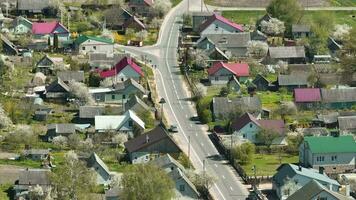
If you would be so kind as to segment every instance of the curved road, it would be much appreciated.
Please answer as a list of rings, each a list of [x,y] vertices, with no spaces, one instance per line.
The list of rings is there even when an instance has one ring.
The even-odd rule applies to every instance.
[[[241,183],[240,178],[228,163],[218,152],[210,140],[207,135],[207,127],[196,123],[190,120],[191,116],[196,116],[196,112],[193,104],[189,100],[191,96],[186,86],[178,66],[177,59],[177,52],[180,23],[182,14],[187,10],[188,0],[184,0],[168,13],[161,27],[160,34],[157,44],[153,46],[140,48],[117,46],[139,58],[143,55],[147,56],[146,58],[151,61],[151,65],[156,65],[155,76],[159,97],[164,97],[167,103],[163,107],[170,124],[176,124],[178,128],[179,132],[175,134],[175,138],[184,151],[188,153],[189,139],[190,141],[190,159],[196,170],[204,170],[215,178],[215,182],[209,189],[215,200],[239,200],[246,199],[248,192],[245,185]],[[200,0],[190,0],[190,11],[200,10]]]

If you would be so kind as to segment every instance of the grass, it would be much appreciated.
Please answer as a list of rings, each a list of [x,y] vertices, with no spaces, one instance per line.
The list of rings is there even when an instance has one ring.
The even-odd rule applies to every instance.
[[[173,7],[174,7],[179,4],[182,0],[171,0],[172,6]]]
[[[28,159],[14,160],[0,159],[0,164],[7,165],[13,165],[23,167],[35,168],[39,168],[41,167],[41,163],[39,162]]]
[[[279,155],[277,154],[255,154],[254,153],[253,158],[249,165],[248,163],[247,165],[242,165],[242,167],[249,176],[254,176],[254,172],[250,169],[252,169],[253,165],[256,165],[256,175],[259,176],[270,176],[275,174],[277,169],[280,165]],[[298,156],[294,156],[286,154],[281,154],[281,158],[282,156],[281,163],[294,163],[298,162]]]
[[[130,40],[138,40],[140,39],[135,36],[136,35],[122,34],[115,33],[113,34],[115,43],[118,43],[123,45],[127,45],[127,42]],[[143,46],[148,45],[152,45],[156,43],[158,36],[158,30],[154,29],[150,29],[149,31],[148,29],[148,36],[144,39],[143,44]]]
[[[330,0],[331,7],[332,6],[338,6],[345,7],[352,6],[356,6],[356,0]]]
[[[12,184],[1,184],[0,187],[0,199],[3,200],[8,200],[10,199],[8,191],[9,192],[11,190]]]
[[[281,100],[282,101],[293,101],[293,98],[292,93],[287,93],[273,92],[268,91],[264,92],[258,92],[257,95],[259,96],[262,103],[262,105],[264,108],[273,109],[277,108]]]
[[[240,24],[255,24],[257,20],[263,16],[266,12],[264,11],[224,11],[223,10],[222,15],[228,19]]]

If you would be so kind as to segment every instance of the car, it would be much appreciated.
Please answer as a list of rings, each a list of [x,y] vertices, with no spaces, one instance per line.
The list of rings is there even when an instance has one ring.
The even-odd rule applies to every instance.
[[[170,132],[174,132],[172,133],[178,132],[178,130],[177,126],[173,125],[172,124],[168,130]]]

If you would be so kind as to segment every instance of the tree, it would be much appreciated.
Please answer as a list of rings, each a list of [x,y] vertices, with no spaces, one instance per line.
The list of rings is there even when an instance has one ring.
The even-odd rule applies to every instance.
[[[270,4],[268,5],[266,9],[269,14],[274,18],[276,18],[284,22],[287,28],[287,31],[291,32],[291,25],[297,23],[301,19],[302,15],[302,8],[298,1],[296,0],[272,0]]]
[[[183,25],[188,26],[192,26],[192,15],[190,14],[183,14]]]
[[[287,177],[285,181],[284,179],[284,185],[282,186],[281,191],[283,194],[287,194],[291,195],[292,194],[301,188],[301,186],[300,186],[292,179],[288,177]]]
[[[160,19],[156,17],[152,19],[151,24],[150,23],[151,28],[155,29],[159,29],[162,23],[162,19],[161,21]]]
[[[298,155],[299,151],[299,147],[303,140],[303,136],[301,135],[291,135],[287,137],[287,144],[288,142],[287,148],[287,152],[289,152],[289,153]]]
[[[206,62],[210,59],[209,58],[205,52],[202,50],[200,49],[190,50],[189,55],[190,55],[188,63],[192,65],[193,65],[194,68],[198,70],[202,69],[206,67],[208,63]]]
[[[124,133],[117,133],[119,134],[115,134],[112,138],[112,142],[117,144],[117,146],[123,146],[124,143],[128,141],[128,135]]]
[[[234,158],[234,159],[239,160],[237,161],[243,165],[245,165],[251,162],[253,155],[255,152],[255,145],[249,142],[247,142],[240,145],[234,146],[236,147],[232,149],[232,154]]]
[[[214,182],[215,182],[215,177],[214,177],[208,173],[204,172],[206,171],[199,172],[197,173],[192,171],[188,171],[187,174],[188,177],[191,182],[195,185],[197,189],[201,194],[206,195],[208,194],[208,190],[212,187]]]
[[[30,146],[36,142],[38,138],[37,137],[33,131],[32,126],[20,124],[16,126],[14,130],[7,135],[6,140],[8,142],[15,145],[23,144],[27,146]]]
[[[229,95],[231,93],[231,89],[228,87],[222,87],[220,91],[220,94],[218,94],[222,97],[225,97]]]
[[[91,192],[94,186],[95,186],[95,182],[96,178],[91,169],[87,168],[84,162],[80,161],[74,151],[69,151],[65,156],[64,163],[54,170],[50,177],[52,182],[54,186],[54,189],[59,199],[67,200],[74,199],[91,199]]]
[[[62,148],[67,146],[68,145],[68,141],[67,137],[63,136],[59,135],[61,136],[57,136],[52,139],[52,143],[61,147],[62,147]]]
[[[261,28],[262,32],[263,32],[269,35],[282,35],[285,31],[285,29],[284,22],[281,21],[276,18],[273,18],[268,21],[262,21],[261,24]]]
[[[199,117],[201,122],[205,124],[210,123],[212,120],[212,114],[211,110],[207,109],[205,109],[200,113],[198,113]]]
[[[198,98],[203,97],[207,95],[207,86],[206,88],[203,84],[199,83],[197,84],[196,85],[196,96],[197,94]]]
[[[47,196],[47,195],[49,195],[44,192],[42,187],[38,185],[37,185],[33,187],[30,187],[29,190],[29,196],[31,200],[42,200],[49,199],[51,198]],[[46,199],[46,195],[47,197]]]
[[[78,136],[80,135],[75,133],[70,135],[69,134],[67,142],[69,147],[72,149],[77,149],[79,147],[80,143],[82,140],[80,136]]]
[[[12,125],[12,121],[11,120],[7,115],[1,104],[0,105],[0,129],[3,129],[8,128]]]
[[[99,74],[100,73],[90,72],[89,75],[89,87],[99,87],[100,85],[100,81],[101,83],[102,79]]]
[[[152,111],[148,111],[142,110],[138,112],[137,111],[137,116],[144,121],[145,125],[145,128],[148,129],[154,128],[155,124],[155,121],[151,112]]]
[[[79,100],[81,104],[95,105],[94,104],[95,102],[92,96],[89,92],[89,90],[84,83],[82,83],[71,80],[68,85],[70,89],[70,93]]]
[[[148,36],[148,34],[147,30],[140,30],[142,31],[138,32],[135,34],[137,38],[139,38],[140,41],[144,41]]]
[[[286,116],[289,115],[293,115],[297,113],[297,108],[295,104],[293,102],[289,101],[287,102],[282,102],[280,106],[274,111],[275,113],[281,116],[281,119],[286,120]]]
[[[344,42],[344,44],[343,48],[341,52],[341,57],[340,62],[341,60],[341,66],[343,66],[343,70],[349,75],[355,72],[356,72],[356,37],[350,37],[349,39]],[[350,36],[352,36],[356,35],[356,28],[352,28],[350,32]]]
[[[153,12],[158,16],[161,18],[171,9],[172,5],[171,1],[163,0],[155,0],[155,4],[154,2],[152,9],[153,7]]]
[[[321,85],[320,80],[320,76],[315,72],[311,73],[308,77],[307,80],[310,86],[314,88],[315,87],[320,87]]]
[[[278,137],[278,133],[276,131],[269,129],[261,129],[256,135],[256,140],[261,143],[265,145],[266,145],[269,149],[272,144],[274,139],[276,139]]]
[[[154,199],[171,199],[175,196],[174,189],[174,184],[172,180],[168,176],[165,171],[154,165],[149,164],[145,165],[141,164],[136,164],[138,165],[133,165],[131,169],[122,176],[121,184],[123,193],[122,198],[124,200],[131,200]]]
[[[336,26],[335,24],[334,33],[333,31],[332,36],[335,40],[340,41],[346,41],[350,39],[350,32],[352,28],[352,27],[346,24],[341,24],[343,25],[338,24]]]
[[[318,54],[323,54],[328,53],[327,43],[329,35],[331,34],[331,30],[333,30],[334,26],[334,17],[328,12],[321,12],[313,18],[313,22],[311,25],[311,30],[313,33],[311,37],[309,37],[309,42],[310,50],[313,55]],[[324,20],[327,19],[329,20]]]
[[[264,42],[260,41],[250,41],[249,43],[248,41],[247,51],[247,55],[251,56],[249,57],[261,58],[265,57],[267,55],[268,49],[268,44]]]

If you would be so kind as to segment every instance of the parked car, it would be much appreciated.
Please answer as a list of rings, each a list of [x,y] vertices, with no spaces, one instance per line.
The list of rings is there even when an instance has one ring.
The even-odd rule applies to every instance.
[[[174,133],[178,132],[178,130],[177,126],[173,125],[172,124],[168,130],[170,132]]]

